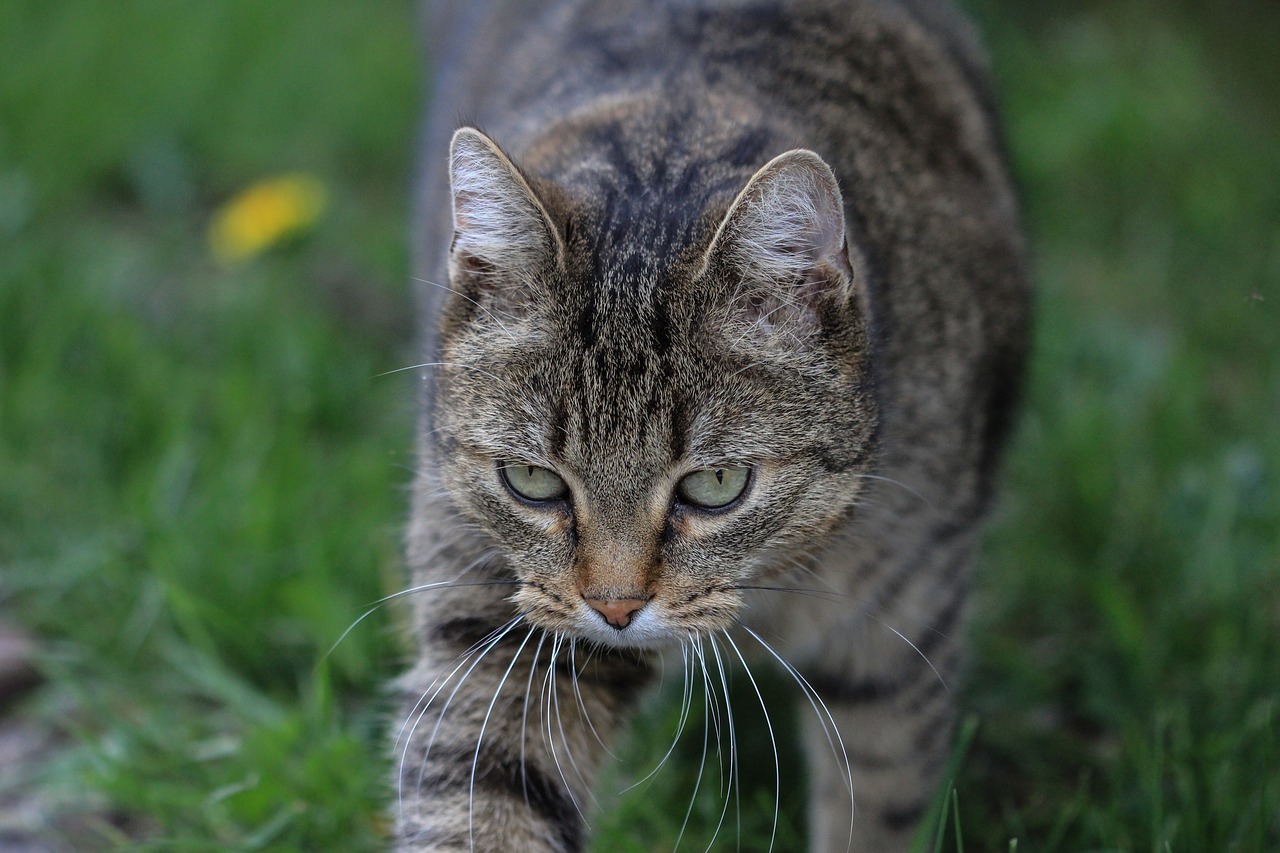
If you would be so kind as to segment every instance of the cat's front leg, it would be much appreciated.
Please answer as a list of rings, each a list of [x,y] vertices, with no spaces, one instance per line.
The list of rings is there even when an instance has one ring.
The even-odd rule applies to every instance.
[[[823,701],[840,731],[844,755],[828,729],[812,716],[806,717],[804,734],[811,772],[810,831],[812,853],[905,853],[912,845],[937,790],[939,774],[948,754],[954,718],[946,693],[932,671],[922,662],[901,685],[885,683],[890,693],[879,695],[853,692],[843,695],[837,690],[824,691]],[[854,810],[850,810],[851,788]]]
[[[395,746],[397,850],[556,853],[581,850],[585,842],[585,817],[590,805],[590,789],[599,761],[638,689],[647,681],[644,665],[636,660],[602,661],[566,638],[550,635],[518,618],[489,628],[471,619],[450,619],[442,614],[432,622],[420,663],[400,680],[402,726]]]
[[[855,658],[876,661],[878,666],[841,671],[817,668],[811,677],[815,700],[825,713],[804,715],[806,752],[810,763],[810,850],[814,853],[903,853],[910,850],[935,795],[949,752],[956,714],[949,685],[959,669],[962,650],[951,617],[934,629],[869,631],[875,641],[859,641],[864,650]],[[961,602],[956,601],[942,611],[958,612]]]

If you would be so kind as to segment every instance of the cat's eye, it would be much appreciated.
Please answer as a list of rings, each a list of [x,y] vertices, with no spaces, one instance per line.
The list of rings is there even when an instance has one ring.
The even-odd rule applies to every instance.
[[[568,489],[564,481],[555,473],[544,467],[520,463],[501,463],[500,468],[501,476],[509,489],[516,495],[529,501],[538,502],[545,502],[562,499],[568,495]]]
[[[745,492],[752,468],[744,465],[727,465],[697,470],[684,477],[677,486],[677,495],[682,502],[703,509],[719,509],[732,503]]]

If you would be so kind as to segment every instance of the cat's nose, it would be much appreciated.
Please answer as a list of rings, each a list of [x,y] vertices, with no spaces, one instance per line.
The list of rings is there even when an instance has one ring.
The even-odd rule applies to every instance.
[[[591,598],[583,596],[588,605],[602,615],[608,625],[618,630],[624,629],[631,623],[633,616],[647,604],[648,599],[638,598],[607,599],[601,598]]]

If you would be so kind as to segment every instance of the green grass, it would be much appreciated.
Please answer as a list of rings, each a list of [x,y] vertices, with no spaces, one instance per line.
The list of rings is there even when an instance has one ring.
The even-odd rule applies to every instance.
[[[387,798],[382,686],[402,660],[391,613],[379,611],[319,661],[366,604],[400,584],[399,540],[410,470],[415,384],[408,374],[378,375],[411,362],[405,209],[419,82],[410,3],[281,2],[60,4],[11,0],[0,6],[0,614],[39,635],[46,687],[8,716],[40,720],[62,733],[64,746],[25,781],[71,807],[42,833],[78,849],[249,850],[375,850],[385,829],[379,806]],[[975,727],[925,849],[1009,850],[1258,851],[1280,848],[1280,333],[1280,68],[1272,47],[1280,12],[1237,0],[1212,13],[1186,3],[1037,4],[976,2],[1002,80],[1016,168],[1024,189],[1041,293],[1028,403],[978,580],[973,669],[963,700]],[[215,205],[258,178],[297,169],[320,175],[333,198],[315,231],[241,268],[222,268],[210,259],[204,233]],[[694,720],[672,766],[598,822],[600,851],[667,850],[682,824],[697,768],[701,722]],[[742,789],[742,850],[767,850],[774,783],[771,763],[749,767]],[[631,779],[662,757],[676,715],[669,694],[647,713],[618,773]],[[705,846],[720,815],[718,780],[709,773],[694,806],[687,849]],[[800,849],[804,810],[793,800],[782,814],[777,850]],[[802,787],[793,739],[784,739],[787,791]],[[736,850],[737,818],[731,810],[720,846]],[[744,735],[759,744],[763,724],[744,711]]]

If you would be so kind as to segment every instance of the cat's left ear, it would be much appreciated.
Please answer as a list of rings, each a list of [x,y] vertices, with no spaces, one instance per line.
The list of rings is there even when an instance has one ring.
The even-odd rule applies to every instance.
[[[834,173],[821,157],[808,149],[796,149],[775,157],[752,177],[727,211],[704,258],[704,271],[715,266],[728,269],[748,289],[744,296],[758,300],[764,298],[773,321],[793,320],[815,326],[827,305],[846,306],[854,293],[855,281],[846,244],[843,201]]]

